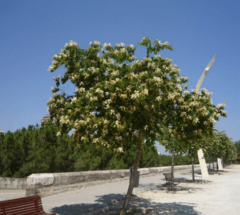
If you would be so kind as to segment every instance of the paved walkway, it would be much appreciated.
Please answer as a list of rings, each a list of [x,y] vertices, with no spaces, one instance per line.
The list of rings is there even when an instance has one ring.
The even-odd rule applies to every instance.
[[[188,215],[192,214],[197,215],[240,215],[240,165],[232,165],[232,166],[225,168],[224,171],[219,174],[209,175],[208,181],[211,183],[203,184],[186,184],[180,183],[181,186],[186,187],[186,185],[193,188],[198,188],[196,192],[192,193],[178,194],[163,193],[165,192],[156,189],[138,194],[136,198],[132,202],[132,206],[142,207],[148,209],[153,209],[153,213],[149,213],[155,215],[159,214],[163,215],[168,214],[172,214],[176,215],[181,214]],[[203,178],[199,175],[196,175],[196,179],[200,180]]]
[[[127,192],[129,184],[129,177],[124,178],[120,180],[122,181],[116,180],[112,181],[111,183],[92,186],[87,187],[80,189],[42,198],[43,207],[45,212],[49,213],[54,212],[60,215],[74,215],[87,213],[90,208],[94,210],[108,206],[114,200],[121,200],[126,197]],[[166,182],[163,174],[159,173],[151,176],[140,176],[139,187],[133,189],[133,194],[137,195],[136,194],[156,188],[157,186]],[[25,197],[25,190],[0,190],[0,198],[11,199]],[[175,171],[175,177],[185,177],[185,174],[191,175],[191,170],[190,169],[186,170]]]
[[[137,201],[139,206],[149,208],[153,207],[156,211],[161,211],[166,210],[166,214],[194,214],[219,215],[223,214],[240,215],[240,166],[236,165],[232,165],[224,170],[223,175],[210,175],[207,180],[212,181],[212,184],[203,184],[199,185],[202,189],[195,193],[181,194],[173,194],[158,192],[158,186],[166,182],[162,173],[151,176],[140,177],[139,187],[133,189],[133,194],[137,196],[131,200],[130,205]],[[107,208],[113,199],[122,200],[126,195],[129,183],[129,178],[126,178],[121,181],[78,189],[77,190],[42,198],[43,207],[45,212],[49,213],[54,212],[60,215],[81,215],[89,213],[89,209],[92,208],[93,212],[97,212],[99,208]],[[18,190],[0,190],[0,198],[12,199],[15,198],[20,198],[25,196],[25,190],[20,191]],[[191,179],[191,169],[185,170],[175,171],[175,177],[183,177],[187,179]],[[195,179],[201,179],[200,174],[195,174]],[[91,213],[94,214],[101,214],[99,213]]]

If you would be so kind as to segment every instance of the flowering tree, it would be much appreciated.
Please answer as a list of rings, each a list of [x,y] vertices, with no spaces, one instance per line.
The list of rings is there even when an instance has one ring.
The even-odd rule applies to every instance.
[[[168,59],[163,59],[160,55],[150,58],[151,53],[157,54],[160,50],[173,48],[166,42],[162,43],[156,39],[154,47],[151,46],[151,40],[148,38],[144,38],[138,44],[147,48],[147,57],[143,60],[135,60],[134,52],[137,48],[132,45],[126,46],[122,43],[114,46],[104,43],[104,50],[98,41],[90,42],[90,46],[88,50],[80,49],[79,45],[72,41],[64,47],[59,55],[54,55],[53,59],[55,60],[49,69],[52,73],[60,66],[65,65],[67,71],[61,81],[63,85],[69,78],[77,88],[74,96],[65,97],[66,94],[54,94],[52,98],[48,102],[51,119],[55,118],[55,122],[59,129],[58,136],[67,133],[73,128],[73,140],[72,144],[76,144],[76,150],[81,148],[85,144],[95,144],[101,146],[110,147],[117,153],[125,153],[124,142],[129,141],[138,148],[138,153],[133,173],[121,215],[125,214],[129,203],[135,180],[141,154],[141,148],[143,140],[148,138],[155,140],[158,135],[163,135],[163,130],[161,130],[161,124],[167,127],[171,124],[174,125],[173,131],[168,130],[170,134],[179,139],[184,139],[187,137],[196,138],[201,134],[200,130],[205,133],[211,134],[212,128],[212,115],[219,110],[211,106],[206,106],[212,108],[209,114],[203,107],[204,102],[208,102],[208,96],[201,96],[196,94],[192,95],[187,93],[185,96],[181,84],[187,83],[187,78],[183,77],[179,78],[179,70],[176,65],[171,64],[172,60]],[[175,104],[182,106],[177,114],[178,118],[168,117],[174,112]],[[55,79],[57,88],[52,88],[52,92],[55,93],[59,91],[59,81],[60,75]],[[198,110],[200,114],[196,114],[192,111],[190,116],[187,115],[187,108]],[[175,123],[171,120],[180,120],[180,124]],[[101,51],[104,54],[101,58],[98,53]],[[124,62],[134,62],[132,66]],[[190,105],[188,100],[195,99]],[[200,113],[205,113],[201,117]],[[198,119],[196,115],[200,115]]]
[[[194,157],[197,153],[199,149],[207,149],[205,148],[209,147],[209,143],[214,145],[215,142],[212,140],[216,137],[214,136],[210,137],[202,137],[201,139],[197,140],[191,142],[191,148],[188,149],[188,155],[192,157],[192,180],[195,181],[194,168]],[[204,156],[206,156],[205,153]]]
[[[225,160],[233,158],[236,156],[236,150],[234,146],[233,148],[234,143],[231,140],[224,132],[225,131],[219,132],[217,132],[217,129],[214,133],[213,137],[208,139],[206,147],[203,150],[207,157],[214,156],[212,157],[222,158]],[[217,165],[217,169],[218,171],[218,167]]]
[[[223,158],[225,160],[235,161],[237,158],[237,150],[236,146],[233,141],[230,140],[227,145],[227,150],[226,150],[227,152]]]
[[[220,115],[226,117],[226,112],[222,110],[224,109],[224,104],[219,104],[218,107],[212,104],[211,97],[211,93],[206,92],[206,89],[202,89],[201,93],[196,90],[192,90],[191,94],[187,91],[183,91],[184,93],[180,100],[176,101],[174,105],[170,105],[168,110],[172,113],[165,119],[166,123],[171,126],[163,130],[169,134],[160,138],[162,143],[167,149],[172,151],[172,181],[174,177],[173,170],[174,172],[174,152],[179,153],[185,153],[190,151],[190,155],[193,157],[196,152],[200,149],[205,147],[203,142],[199,141],[203,136],[210,137],[213,135],[213,129],[215,121],[219,119]],[[193,167],[193,181],[194,179],[194,165]]]
[[[240,140],[238,141],[237,141],[234,143],[237,149],[237,156],[239,157],[240,155]],[[237,158],[239,159],[240,159],[240,158]]]

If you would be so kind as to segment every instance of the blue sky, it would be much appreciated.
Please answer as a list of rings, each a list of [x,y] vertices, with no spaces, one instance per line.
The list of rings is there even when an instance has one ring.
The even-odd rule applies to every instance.
[[[188,77],[189,90],[194,89],[203,71],[213,56],[217,54],[215,62],[203,82],[200,88],[206,88],[209,92],[213,92],[212,100],[215,105],[228,101],[225,108],[227,118],[222,117],[215,123],[215,128],[226,133],[234,142],[240,140],[239,127],[240,114],[239,109],[240,104],[239,99],[240,91],[239,82],[240,78],[239,63],[240,1],[195,1],[127,1],[123,0],[119,1],[72,1],[54,0],[48,1],[44,0],[38,1],[31,0],[1,1],[0,14],[0,25],[1,29],[0,40],[0,130],[14,132],[18,129],[26,128],[30,125],[41,124],[41,118],[47,114],[47,102],[53,95],[50,88],[56,86],[53,77],[57,77],[60,73],[62,78],[66,69],[62,67],[52,73],[48,69],[52,63],[54,54],[59,54],[61,49],[72,40],[78,43],[81,48],[88,49],[90,41],[99,41],[103,45],[108,42],[113,45],[121,43],[137,45],[143,37],[149,37],[153,42],[156,38],[162,42],[167,41],[173,47],[173,51],[167,50],[157,53],[166,58],[171,58],[181,71],[180,75]],[[64,85],[60,84],[60,90],[72,95],[76,88],[69,80]],[[135,53],[136,59],[142,59],[147,56],[145,47],[139,47]],[[165,148],[156,142],[156,147],[161,154],[165,153]]]

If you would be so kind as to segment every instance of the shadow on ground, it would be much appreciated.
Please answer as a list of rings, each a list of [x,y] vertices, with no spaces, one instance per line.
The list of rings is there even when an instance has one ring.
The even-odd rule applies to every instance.
[[[193,215],[198,215],[202,213],[198,212],[194,209],[197,205],[192,203],[183,202],[175,203],[165,203],[157,202],[153,200],[146,199],[139,197],[133,195],[133,197],[131,197],[130,205],[135,203],[136,202],[137,207],[143,207],[147,209],[152,209],[158,212],[162,211],[161,215],[168,214],[176,215],[181,214],[188,215],[192,214]],[[99,199],[96,200],[97,203],[93,204],[78,204],[64,205],[60,207],[54,207],[51,212],[56,213],[60,215],[80,215],[88,213],[90,213],[90,211],[95,211],[101,208],[107,207],[109,207],[113,204],[110,204],[115,200],[120,201],[125,199],[126,195],[116,194],[111,194],[99,196],[95,196]],[[151,190],[153,186],[156,186],[156,184],[150,184],[146,185],[143,185],[139,186],[139,187]],[[119,202],[119,206],[121,207],[123,203],[124,202]],[[103,212],[98,214],[100,215],[104,214]],[[189,173],[182,173],[184,175]],[[229,171],[225,171],[223,172],[227,172]],[[118,203],[114,204],[117,205]],[[158,200],[161,201],[161,199]]]
[[[51,212],[56,213],[60,215],[78,215],[90,213],[91,211],[93,212],[101,208],[109,207],[113,206],[116,207],[116,211],[120,211],[124,200],[126,196],[127,195],[115,194],[107,194],[109,195],[96,196],[98,199],[95,201],[99,203],[91,204],[81,204],[64,205],[60,207],[54,207],[51,211]],[[163,211],[162,212],[161,214],[165,214],[164,212],[166,212],[166,214],[190,214],[196,215],[201,214],[194,210],[195,204],[185,203],[178,203],[180,204],[172,203],[165,203],[150,201],[149,199],[145,199],[141,197],[137,197],[136,195],[132,195],[130,202],[130,209],[131,208],[135,208],[139,208],[143,207],[147,209],[151,209],[159,212]],[[150,183],[149,186],[145,186],[145,187],[150,189],[151,185]],[[103,214],[106,212],[102,212],[98,214]],[[131,206],[132,203],[135,206],[131,207]],[[116,205],[112,203],[117,202]]]

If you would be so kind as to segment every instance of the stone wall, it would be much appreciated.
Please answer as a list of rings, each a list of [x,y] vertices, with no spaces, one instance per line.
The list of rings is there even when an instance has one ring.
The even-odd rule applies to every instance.
[[[21,190],[25,190],[27,186],[27,179],[21,178],[10,178],[0,177],[0,189],[7,189],[16,190],[14,189]]]
[[[45,174],[45,178],[43,174],[33,174],[28,177],[27,181],[27,185],[26,192],[25,196],[29,196],[38,194],[42,197],[44,197],[66,192],[69,191],[79,189],[85,187],[114,182],[116,181],[129,180],[130,176],[130,170],[106,170],[104,171],[93,171],[81,172],[65,173],[61,173]],[[140,168],[138,169],[140,177],[148,177],[152,175],[162,174],[162,173],[171,171],[171,166],[166,167]],[[191,169],[193,165],[187,165],[183,166],[175,166],[174,169],[175,170]],[[194,168],[200,168],[200,164],[196,164]]]

